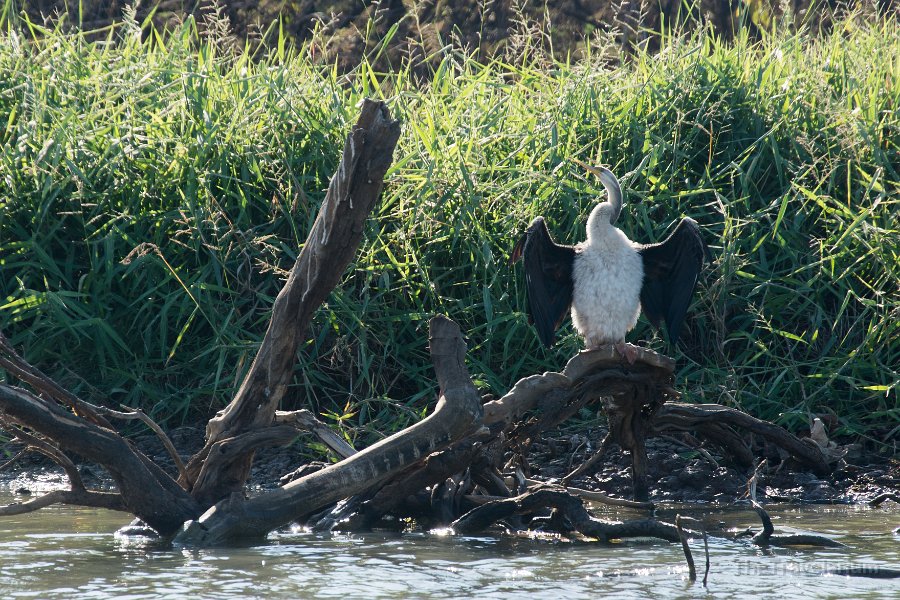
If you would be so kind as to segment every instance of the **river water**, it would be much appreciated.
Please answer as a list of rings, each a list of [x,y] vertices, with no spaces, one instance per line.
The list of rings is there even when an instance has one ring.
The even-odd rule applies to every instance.
[[[410,598],[615,598],[688,597],[723,598],[755,596],[762,598],[900,598],[900,580],[882,580],[821,574],[828,569],[854,567],[900,567],[900,535],[892,533],[900,524],[900,508],[890,504],[879,509],[839,506],[769,507],[777,533],[816,532],[848,544],[848,549],[758,549],[747,542],[709,538],[710,568],[708,586],[689,582],[681,546],[656,540],[633,541],[613,545],[505,536],[464,537],[434,533],[376,533],[340,535],[287,532],[272,534],[266,542],[246,547],[193,550],[157,546],[142,539],[116,537],[115,530],[129,522],[129,515],[101,510],[55,506],[31,514],[0,518],[0,598]],[[739,527],[759,526],[755,513],[745,510],[706,510],[702,513],[684,509],[680,512]],[[638,517],[627,510],[596,508],[599,517],[624,519]],[[704,561],[702,541],[691,542],[701,579]],[[13,498],[0,489],[0,502],[5,504]]]

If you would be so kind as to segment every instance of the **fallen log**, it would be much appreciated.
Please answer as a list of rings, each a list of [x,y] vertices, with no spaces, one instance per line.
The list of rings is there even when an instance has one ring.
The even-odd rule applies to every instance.
[[[70,474],[71,493],[46,496],[8,510],[34,510],[50,502],[73,502],[126,509],[165,537],[173,534],[220,499],[241,494],[255,453],[260,446],[289,444],[305,422],[340,454],[349,450],[300,414],[275,414],[293,374],[298,343],[307,332],[312,314],[339,281],[362,239],[365,222],[379,197],[400,131],[400,123],[392,119],[384,103],[364,100],[359,119],[348,137],[340,162],[314,224],[285,285],[276,300],[269,326],[254,362],[233,401],[208,423],[205,446],[183,468],[177,463],[180,473],[177,481],[118,434],[105,416],[129,416],[84,402],[22,359],[0,333],[0,368],[33,388],[38,394],[0,382],[0,411],[21,440],[27,435],[25,427],[36,435],[25,444],[51,457]],[[69,450],[108,469],[117,486],[119,499],[87,492],[71,462],[64,454]],[[148,423],[159,435],[160,429]]]
[[[176,545],[207,546],[247,537],[263,537],[273,530],[342,499],[376,487],[411,464],[478,430],[482,421],[481,397],[472,383],[465,365],[465,345],[457,324],[443,317],[434,317],[430,323],[430,350],[441,393],[434,413],[422,421],[336,464],[248,500],[239,493],[213,506],[196,521],[189,522],[175,538]]]

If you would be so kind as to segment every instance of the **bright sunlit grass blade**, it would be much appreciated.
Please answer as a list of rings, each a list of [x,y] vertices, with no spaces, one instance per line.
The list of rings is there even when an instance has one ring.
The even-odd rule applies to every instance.
[[[141,24],[125,20],[100,41],[5,18],[8,25],[0,49],[0,325],[25,355],[94,401],[142,407],[159,419],[176,421],[215,411],[230,399],[265,330],[269,309],[309,230],[363,95],[383,96],[404,126],[381,203],[368,226],[358,259],[318,315],[299,353],[295,383],[285,402],[333,415],[353,435],[380,435],[417,417],[436,394],[427,348],[427,319],[445,312],[467,332],[472,373],[485,392],[503,393],[520,377],[559,368],[581,345],[566,324],[554,349],[544,350],[527,322],[522,273],[506,264],[512,244],[531,218],[544,214],[561,243],[583,240],[585,218],[603,188],[568,159],[605,162],[622,177],[626,198],[621,226],[633,240],[661,240],[673,220],[686,215],[698,220],[714,254],[688,318],[683,348],[673,351],[642,321],[631,338],[679,358],[678,384],[689,400],[725,403],[803,430],[811,413],[834,413],[846,432],[867,432],[873,439],[897,426],[900,353],[900,28],[894,20],[835,29],[834,35],[772,34],[755,43],[741,35],[729,46],[703,31],[687,36],[672,35],[657,54],[638,52],[625,61],[609,46],[596,46],[585,63],[554,64],[536,55],[481,63],[448,47],[439,51],[431,79],[425,82],[406,64],[378,73],[375,54],[346,76],[311,61],[309,49],[291,49],[275,27],[269,47],[241,53],[189,20],[176,30],[141,35]]]

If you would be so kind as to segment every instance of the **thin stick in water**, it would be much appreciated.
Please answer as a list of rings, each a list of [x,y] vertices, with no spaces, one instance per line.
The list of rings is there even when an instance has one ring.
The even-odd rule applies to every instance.
[[[693,583],[696,579],[696,571],[694,561],[689,546],[686,534],[685,534],[681,524],[681,516],[680,514],[675,517],[675,523],[678,534],[685,556],[689,569],[689,580]]]

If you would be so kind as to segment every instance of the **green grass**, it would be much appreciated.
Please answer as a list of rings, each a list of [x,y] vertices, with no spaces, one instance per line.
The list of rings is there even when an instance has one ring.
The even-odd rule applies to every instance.
[[[900,364],[900,27],[897,22],[847,22],[830,35],[775,34],[755,43],[741,37],[726,46],[704,31],[668,40],[659,54],[624,57],[598,42],[582,64],[551,63],[539,56],[483,64],[449,50],[428,81],[417,81],[406,67],[380,74],[365,63],[346,77],[273,39],[268,51],[232,52],[217,37],[201,35],[191,20],[178,30],[144,36],[134,21],[110,31],[107,43],[22,23],[8,24],[0,46],[0,327],[29,359],[92,401],[141,407],[169,425],[208,416],[230,400],[265,330],[269,309],[314,218],[362,96],[382,97],[405,124],[381,203],[370,221],[358,260],[318,314],[302,349],[287,407],[309,406],[367,439],[418,419],[437,393],[427,352],[427,319],[445,312],[468,332],[470,369],[483,392],[503,393],[520,377],[560,367],[581,345],[567,323],[556,347],[544,351],[526,320],[522,273],[506,264],[511,245],[530,219],[543,213],[561,242],[583,240],[585,218],[603,188],[566,159],[602,160],[622,177],[627,199],[620,226],[637,241],[659,241],[673,220],[687,214],[698,220],[715,255],[692,308],[678,359],[678,386],[689,400],[729,404],[802,431],[812,413],[832,413],[840,420],[840,431],[882,441],[900,422],[897,394]],[[668,351],[643,320],[629,339]]]

